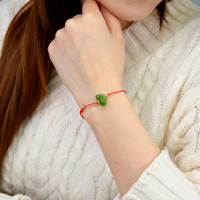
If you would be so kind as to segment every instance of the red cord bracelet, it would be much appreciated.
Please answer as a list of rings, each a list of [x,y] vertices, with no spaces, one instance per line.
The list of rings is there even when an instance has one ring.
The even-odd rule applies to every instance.
[[[96,98],[98,101],[87,105],[83,104],[83,106],[81,110],[80,109],[80,114],[83,119],[84,119],[84,118],[81,113],[83,112],[86,107],[97,104],[102,104],[100,105],[105,106],[107,101],[107,97],[113,94],[121,92],[125,92],[126,94],[126,91],[125,90],[121,90],[119,91],[113,92],[106,95],[102,94],[100,94],[96,95]]]

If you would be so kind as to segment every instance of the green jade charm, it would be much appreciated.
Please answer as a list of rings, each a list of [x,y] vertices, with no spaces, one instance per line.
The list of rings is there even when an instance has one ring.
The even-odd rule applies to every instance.
[[[109,95],[99,94],[95,96],[97,97],[96,98],[102,106],[105,106],[107,101],[107,96]]]

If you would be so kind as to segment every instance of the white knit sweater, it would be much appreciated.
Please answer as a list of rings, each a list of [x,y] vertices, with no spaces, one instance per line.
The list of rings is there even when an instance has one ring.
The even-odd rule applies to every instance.
[[[200,200],[200,194],[200,8],[195,5],[188,0],[173,0],[167,4],[169,11],[167,15],[168,23],[164,22],[162,32],[158,30],[159,19],[155,10],[148,18],[131,25],[128,29],[123,31],[126,45],[125,67],[123,81],[123,86],[132,105],[140,119],[162,152],[144,172],[140,178],[121,199],[124,200],[179,200]],[[49,86],[50,92],[43,100],[34,114],[21,125],[4,159],[0,184],[0,189],[15,197],[0,194],[0,199],[21,200],[27,199],[42,200],[120,200],[120,194],[111,172],[93,132],[88,123],[79,116],[79,108],[72,95],[63,84],[54,70]],[[10,21],[18,10],[28,0],[6,0],[0,2],[0,46],[3,39],[5,32]],[[28,195],[22,196],[16,194]]]

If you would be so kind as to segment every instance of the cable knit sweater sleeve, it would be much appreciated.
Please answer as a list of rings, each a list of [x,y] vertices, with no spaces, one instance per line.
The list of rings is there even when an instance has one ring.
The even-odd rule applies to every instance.
[[[170,160],[167,148],[165,148],[159,156],[155,160],[149,168],[144,172],[140,178],[130,189],[127,194],[122,197],[118,194],[115,199],[116,200],[123,199],[121,200],[147,200],[154,199],[152,200],[164,199],[169,200],[167,199],[174,200],[199,200],[200,198],[194,186],[185,176],[175,164]],[[193,169],[193,171],[198,171],[198,169]],[[199,176],[198,172],[196,175]]]
[[[0,200],[31,200],[30,197],[22,195],[17,195],[12,197],[7,195],[3,194],[0,193]]]
[[[193,29],[186,34],[184,28],[172,39],[167,44],[169,54],[164,56],[166,59],[171,60],[173,68],[172,71],[168,74],[168,78],[163,80],[163,84],[155,89],[161,91],[156,94],[160,97],[154,97],[155,101],[159,99],[164,109],[169,109],[169,104],[172,104],[171,110],[165,111],[172,113],[169,119],[165,133],[163,146],[165,146],[161,153],[145,171],[139,179],[130,189],[127,194],[122,197],[122,199],[119,193],[115,198],[115,200],[123,199],[124,200],[151,200],[165,199],[176,200],[199,200],[200,198],[200,25],[195,24]],[[176,49],[181,43],[184,34],[187,38],[182,50],[177,54],[179,52],[169,49]],[[174,62],[172,56],[178,56],[179,60]],[[162,51],[166,46],[159,49],[155,54]],[[163,118],[163,114],[161,111],[159,118]],[[190,24],[197,22],[199,17]],[[177,44],[173,43],[178,39]],[[160,128],[165,125],[159,125]]]
[[[163,199],[170,200],[200,200],[200,194],[200,73],[200,19],[199,14],[200,10],[187,0],[173,0],[167,5],[172,14],[167,16],[170,25],[165,24],[163,31],[157,36],[156,29],[157,24],[155,13],[148,18],[132,27],[124,32],[126,44],[126,63],[124,75],[124,87],[135,110],[144,125],[159,147],[163,151],[144,172],[137,182],[131,187],[127,194],[121,197],[114,185],[110,188],[104,186],[110,172],[104,163],[104,159],[100,160],[101,154],[95,154],[94,158],[90,158],[92,154],[87,154],[95,145],[96,140],[89,140],[93,135],[87,137],[87,145],[82,147],[83,136],[87,135],[89,127],[78,118],[78,110],[73,104],[73,99],[59,81],[55,85],[56,95],[48,97],[43,103],[50,103],[52,98],[52,108],[66,106],[62,110],[70,108],[70,118],[67,133],[61,119],[67,120],[66,113],[57,114],[60,118],[56,122],[64,131],[67,140],[63,137],[64,147],[57,145],[53,146],[56,137],[45,127],[34,132],[33,143],[33,152],[30,151],[28,160],[18,157],[15,148],[11,147],[10,151],[17,162],[13,164],[21,168],[15,168],[15,173],[11,172],[12,167],[8,156],[4,165],[3,184],[4,188],[12,194],[26,194],[37,200],[44,199],[83,199],[92,200],[96,199],[133,200],[159,200]],[[2,0],[0,4],[0,48],[9,23],[18,10],[28,0]],[[50,149],[44,147],[44,153],[39,155],[44,157],[47,151],[50,162],[46,158],[45,163],[36,163],[37,152],[34,148],[34,142],[40,142],[47,131],[53,139],[49,141]],[[29,196],[18,195],[11,197],[0,193],[0,200],[30,200]],[[68,145],[71,135],[75,138],[70,152],[72,156],[68,161],[66,157],[59,157],[62,153],[67,156]],[[25,134],[29,135],[37,120],[31,119],[28,124]],[[56,164],[51,165],[51,151],[58,146],[61,150],[54,154]],[[71,108],[61,103],[63,93],[70,102]],[[18,135],[13,146],[19,142],[18,151],[22,148],[23,144],[20,139],[23,135]],[[57,179],[51,178],[48,168],[56,175],[60,173],[62,176]],[[35,165],[42,166],[37,169],[43,173],[34,173]],[[25,173],[22,180],[20,175],[15,177],[18,171]],[[39,190],[43,182],[48,180],[50,182],[44,184],[43,190]],[[76,176],[68,177],[73,169]],[[74,128],[80,122],[80,131]],[[66,169],[61,162],[66,159]],[[27,163],[31,163],[28,168],[23,168]],[[47,104],[48,116],[51,110]],[[62,196],[60,197],[49,196],[53,194]],[[81,192],[88,195],[78,196]],[[102,168],[99,173],[98,170],[103,162]],[[73,163],[78,153],[76,164]],[[29,178],[30,167],[32,173]],[[52,115],[56,111],[52,109]],[[60,172],[64,167],[64,173]],[[93,190],[96,195],[94,199]],[[63,187],[68,183],[67,188]],[[41,112],[45,112],[45,107]],[[58,182],[59,187],[55,187]],[[38,111],[40,116],[40,107]],[[38,135],[40,139],[36,140]],[[42,167],[45,164],[44,171]],[[59,188],[59,193],[56,192]]]
[[[180,100],[170,120],[167,132],[168,137],[166,139],[166,146],[162,152],[146,170],[140,178],[137,183],[134,184],[127,194],[123,196],[122,200],[137,199],[137,200],[158,199],[171,199],[200,200],[200,169],[199,171],[200,163],[200,56],[200,41],[198,47],[196,45],[196,62],[191,63],[199,69],[191,72],[190,77],[182,91]],[[115,200],[119,199],[120,195],[118,195]],[[199,37],[200,35],[200,29],[199,31]],[[171,159],[169,153],[170,151]]]

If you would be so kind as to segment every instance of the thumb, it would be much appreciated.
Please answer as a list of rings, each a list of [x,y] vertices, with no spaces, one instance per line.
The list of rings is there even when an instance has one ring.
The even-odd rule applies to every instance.
[[[100,4],[100,6],[99,7],[103,17],[104,17],[104,19],[111,34],[112,35],[122,31],[121,25],[118,18],[117,18],[108,11],[104,6]]]

